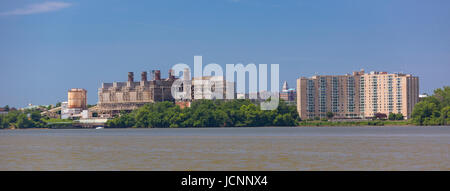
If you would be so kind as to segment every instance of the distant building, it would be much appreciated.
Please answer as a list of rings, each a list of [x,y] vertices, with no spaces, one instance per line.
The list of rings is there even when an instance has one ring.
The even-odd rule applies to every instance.
[[[325,118],[328,111],[334,113],[335,118],[370,118],[379,113],[383,113],[387,115],[390,113],[401,113],[408,119],[412,112],[414,106],[419,100],[419,78],[408,74],[389,74],[386,72],[374,72],[366,73],[362,70],[359,72],[353,72],[353,75],[320,75],[309,78],[302,77],[297,80],[297,107],[300,117],[304,119],[318,117]]]
[[[288,105],[296,105],[296,100],[297,102],[296,96],[297,98],[296,90],[293,88],[289,88],[289,87],[286,81],[283,84],[282,90],[280,94],[280,99],[285,101]]]
[[[83,118],[82,112],[87,110],[87,91],[84,89],[74,88],[76,89],[70,89],[68,92],[68,101],[66,102],[62,102],[61,105],[61,119],[70,119]]]
[[[428,97],[428,94],[420,94],[419,97],[419,101],[423,101],[424,99]]]
[[[160,70],[152,70],[152,80],[147,80],[147,72],[142,72],[141,77],[141,81],[135,82],[133,72],[128,72],[128,81],[126,82],[103,83],[101,88],[98,91],[98,102],[96,110],[100,116],[107,117],[116,115],[123,111],[132,111],[148,103],[151,103],[165,101],[174,101],[171,92],[172,83],[177,79],[173,76],[172,71],[169,71],[169,77],[162,80]]]
[[[267,98],[262,99],[262,95],[266,94],[267,95],[271,95],[271,92],[265,91],[261,91],[263,92],[251,93],[236,93],[235,96],[236,99],[245,99],[250,101],[255,104],[259,104],[267,100]]]
[[[231,82],[227,82],[223,76],[204,76],[200,78],[192,78],[192,81],[191,86],[192,84],[191,98],[192,100],[201,99],[228,99],[230,98],[227,98],[227,91],[231,91],[231,93],[233,96],[231,99],[235,99],[235,83]]]
[[[248,99],[248,94],[242,93],[237,93],[236,95],[236,99]]]
[[[8,114],[8,111],[4,108],[0,108],[0,114]]]
[[[33,105],[32,103],[29,103],[26,107],[20,108],[19,109],[19,110],[23,111],[26,110],[30,110],[37,109],[41,106],[37,105]]]
[[[190,102],[195,100],[208,99],[208,100],[221,99],[225,100],[228,99],[236,99],[235,88],[235,83],[226,81],[223,76],[208,76],[196,77],[190,78],[190,71],[186,68],[183,73],[183,81],[178,91],[184,98],[176,101],[176,104],[183,108],[186,107],[190,107]],[[231,98],[226,95],[229,93],[232,95]]]

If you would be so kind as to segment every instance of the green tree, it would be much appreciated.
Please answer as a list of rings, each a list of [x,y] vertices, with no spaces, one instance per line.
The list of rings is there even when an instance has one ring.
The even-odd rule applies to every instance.
[[[5,116],[4,121],[5,119],[5,123],[9,124],[7,125],[9,126],[16,123],[17,121],[17,119],[20,113],[21,115],[21,112],[17,111],[11,111]]]
[[[390,120],[396,120],[396,114],[392,113],[389,113],[388,118]]]
[[[441,111],[441,116],[443,125],[449,125],[450,123],[450,106],[448,106],[444,107]]]
[[[395,120],[404,120],[404,117],[402,113],[399,113],[395,115]]]
[[[4,121],[4,116],[2,115],[0,115],[0,129],[4,129],[5,128]]]
[[[24,113],[20,114],[17,118],[16,127],[21,129],[22,128],[31,128],[33,127],[33,123],[32,121],[28,119],[27,115]]]
[[[389,113],[388,118],[390,120],[404,120],[404,117],[402,113],[396,113],[398,114],[393,113]]]
[[[332,119],[334,117],[334,113],[329,111],[329,112],[326,113],[326,115],[328,119]]]
[[[416,104],[412,113],[412,120],[415,124],[420,125],[440,125],[439,120],[436,119],[439,118],[440,114],[438,108],[438,107],[435,103],[427,101],[423,101]]]
[[[295,119],[293,119],[291,115],[287,114],[279,114],[275,119],[273,124],[277,126],[292,126],[296,125],[296,123]]]
[[[33,111],[30,113],[30,117],[33,122],[37,122],[41,120],[41,115],[39,111]]]
[[[446,87],[436,89],[434,92],[433,97],[438,101],[440,109],[441,108],[443,108],[447,106],[450,106],[450,86],[444,86]]]
[[[284,103],[280,101],[280,106],[277,110],[265,111],[260,109],[260,107],[247,100],[234,100],[230,101],[216,100],[197,100],[192,103],[190,108],[179,109],[180,107],[170,102],[163,102],[148,104],[128,114],[122,114],[118,117],[108,121],[108,127],[128,127],[132,126],[140,128],[159,127],[163,128],[186,127],[227,127],[234,126],[238,127],[247,126],[288,126],[296,125],[300,119],[295,106],[288,106]]]

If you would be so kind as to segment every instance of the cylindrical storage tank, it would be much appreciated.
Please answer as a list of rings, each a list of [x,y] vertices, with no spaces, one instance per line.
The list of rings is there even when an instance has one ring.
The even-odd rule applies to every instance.
[[[76,108],[87,109],[87,91],[84,89],[70,89],[68,93],[68,108]]]

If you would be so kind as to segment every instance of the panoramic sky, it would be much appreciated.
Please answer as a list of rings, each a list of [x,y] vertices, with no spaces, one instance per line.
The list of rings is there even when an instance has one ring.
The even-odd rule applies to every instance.
[[[193,65],[193,56],[202,55],[204,64],[213,62],[221,65],[242,63],[280,64],[280,86],[285,79],[293,88],[298,77],[319,74],[345,74],[356,70],[398,72],[410,73],[420,77],[420,93],[431,93],[435,89],[450,84],[450,1],[446,0],[295,0],[277,1],[255,0],[171,0],[159,1],[137,0],[130,1],[110,0],[47,1],[43,0],[5,0],[0,2],[0,106],[25,107],[28,103],[45,105],[67,100],[67,90],[71,88],[84,88],[88,90],[88,102],[94,105],[97,101],[97,90],[103,82],[126,81],[128,72],[134,72],[138,80],[141,71],[160,69],[165,78],[169,68],[178,63]]]

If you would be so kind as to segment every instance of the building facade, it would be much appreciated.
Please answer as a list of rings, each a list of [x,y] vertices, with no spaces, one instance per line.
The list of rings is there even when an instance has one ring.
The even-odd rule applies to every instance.
[[[285,101],[288,105],[296,105],[296,104],[297,98],[296,100],[297,95],[296,90],[293,88],[289,88],[289,87],[286,81],[283,84],[282,90],[280,94],[280,99]]]
[[[190,107],[190,102],[197,100],[206,99],[210,100],[219,99],[236,99],[235,88],[235,83],[226,81],[224,76],[209,76],[195,77],[191,78],[189,69],[187,67],[183,72],[183,80],[179,86],[178,92],[184,98],[176,100],[176,104],[182,107]],[[226,95],[229,93],[231,95]]]
[[[400,74],[398,73],[390,74],[386,72],[374,72],[366,73],[362,70],[353,74],[341,75],[320,75],[309,78],[302,77],[297,80],[297,109],[301,118],[305,119],[318,117],[325,118],[328,112],[332,112],[335,118],[371,118],[377,113],[383,113],[387,115],[390,113],[401,113],[405,118],[409,118],[412,112],[414,106],[419,100],[419,82],[418,77],[407,74]]]
[[[101,88],[98,91],[98,103],[95,112],[104,117],[113,116],[118,114],[122,111],[132,111],[148,103],[151,103],[165,101],[174,101],[171,92],[171,88],[173,83],[177,78],[174,77],[171,70],[169,72],[169,77],[165,79],[161,79],[161,74],[159,70],[152,70],[152,80],[147,80],[147,72],[142,72],[141,77],[141,81],[135,82],[133,72],[128,72],[128,81],[126,82],[103,83]]]
[[[235,83],[231,82],[227,82],[223,76],[204,76],[200,78],[196,77],[192,78],[191,87],[191,96],[192,100],[203,99],[235,99]],[[230,98],[227,97],[227,91],[231,93],[232,97]]]

